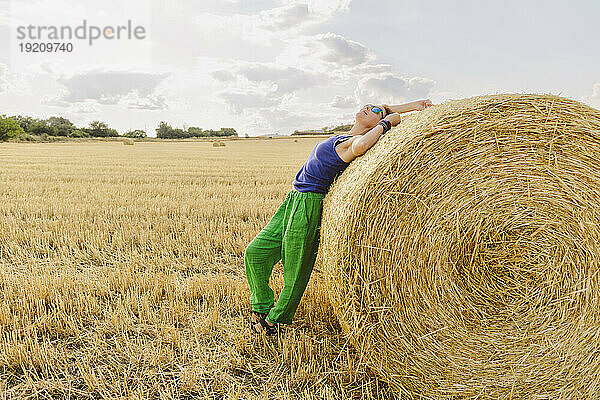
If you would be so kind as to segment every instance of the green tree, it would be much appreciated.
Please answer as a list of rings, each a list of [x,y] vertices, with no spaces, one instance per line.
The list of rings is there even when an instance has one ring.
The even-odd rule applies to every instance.
[[[26,133],[31,133],[29,127],[34,123],[39,121],[39,120],[28,116],[24,116],[19,115],[15,116],[11,116],[10,118],[17,122]]]
[[[119,133],[116,129],[112,128],[109,128],[107,131],[107,136],[113,137],[117,137],[121,135]]]
[[[106,123],[99,121],[92,121],[89,125],[89,134],[93,137],[105,137],[106,135],[106,131],[108,130],[108,126]]]
[[[203,137],[207,136],[206,134],[201,128],[197,127],[189,127],[187,131],[188,133],[188,137]]]
[[[167,122],[163,121],[162,120],[159,124],[158,128],[156,128],[157,138],[171,138],[171,136],[173,129]]]
[[[331,128],[331,131],[350,131],[352,127],[352,124],[344,124],[346,125],[341,125]]]
[[[8,139],[25,133],[23,129],[19,124],[19,123],[11,118],[1,114],[0,119],[0,140],[4,141]]]
[[[166,122],[161,121],[158,128],[156,128],[157,138],[171,139],[176,138],[185,138],[189,137],[188,132],[180,128],[174,128]]]
[[[157,138],[179,138],[202,137],[236,136],[237,134],[234,128],[221,128],[219,131],[210,129],[204,130],[198,127],[189,127],[186,129],[174,128],[165,121],[161,121],[156,129]]]
[[[29,125],[28,132],[34,135],[42,136],[43,135],[53,136],[57,136],[57,130],[55,127],[51,126],[44,120],[38,120]]]
[[[92,121],[89,126],[89,127],[86,131],[93,137],[113,137],[120,136],[117,130],[108,127],[106,123],[99,121]]]
[[[180,128],[176,128],[174,129],[173,129],[171,134],[172,138],[184,138],[188,137],[187,132]]]
[[[58,136],[69,136],[72,131],[76,129],[75,125],[68,119],[63,117],[56,117],[52,116],[46,120],[48,125],[54,127]]]
[[[221,128],[221,136],[236,136],[238,135],[235,129],[233,128]]]

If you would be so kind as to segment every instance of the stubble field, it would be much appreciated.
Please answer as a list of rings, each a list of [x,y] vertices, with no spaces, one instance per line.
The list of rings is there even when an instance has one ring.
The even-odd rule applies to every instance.
[[[391,398],[384,384],[371,374],[343,337],[330,306],[317,263],[293,324],[276,340],[250,334],[247,328],[249,297],[243,262],[244,249],[282,204],[296,173],[319,138],[226,141],[226,147],[213,147],[210,142],[137,142],[131,147],[118,142],[82,143],[0,144],[0,390],[2,398],[251,399],[286,399]],[[283,268],[278,262],[270,283],[277,294],[283,285]]]

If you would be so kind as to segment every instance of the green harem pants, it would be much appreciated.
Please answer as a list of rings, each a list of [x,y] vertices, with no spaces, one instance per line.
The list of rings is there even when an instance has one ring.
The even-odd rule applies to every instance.
[[[245,250],[245,270],[251,293],[250,302],[253,311],[264,313],[268,312],[266,319],[272,323],[290,324],[305,290],[316,259],[319,244],[322,203],[325,194],[313,192],[302,192],[291,190],[282,204],[268,223],[251,242]],[[274,265],[280,260],[282,261],[284,272],[284,286],[274,306],[274,292],[269,286],[269,281]]]

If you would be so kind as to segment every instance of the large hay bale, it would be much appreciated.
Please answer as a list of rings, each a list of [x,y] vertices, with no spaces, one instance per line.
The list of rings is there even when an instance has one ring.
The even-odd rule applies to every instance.
[[[417,398],[438,399],[461,398],[529,398],[544,399],[599,398],[600,368],[600,112],[581,103],[554,95],[502,94],[451,101],[405,117],[366,154],[353,162],[332,186],[325,199],[321,231],[320,259],[336,316],[362,359],[396,389]]]
[[[125,138],[122,140],[124,145],[134,145],[134,140],[130,138]]]
[[[226,146],[224,142],[220,141],[213,141],[212,146],[215,147],[224,147]]]

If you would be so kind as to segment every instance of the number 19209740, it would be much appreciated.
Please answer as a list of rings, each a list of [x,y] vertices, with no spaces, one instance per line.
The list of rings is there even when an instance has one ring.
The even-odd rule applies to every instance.
[[[19,47],[21,52],[30,52],[34,53],[43,52],[73,52],[73,43],[48,42],[50,43],[40,42],[35,42],[31,43],[27,42],[28,43],[19,43]]]

